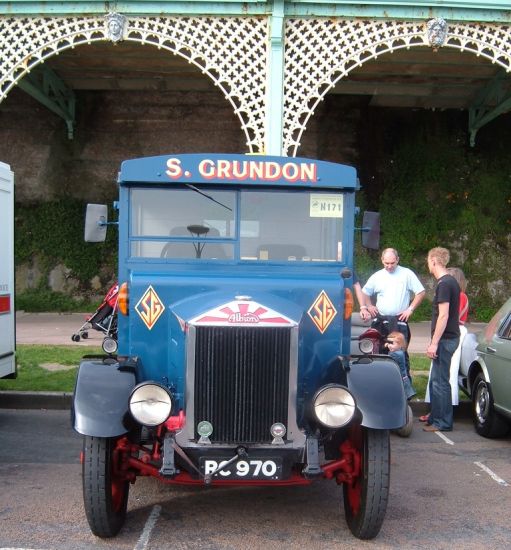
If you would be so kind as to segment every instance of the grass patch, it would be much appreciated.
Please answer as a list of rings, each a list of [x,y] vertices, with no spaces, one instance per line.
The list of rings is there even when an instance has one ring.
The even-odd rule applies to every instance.
[[[412,383],[417,393],[415,399],[423,400],[425,396],[427,386],[431,360],[425,356],[416,354],[410,354],[410,366],[412,378]]]
[[[18,345],[16,352],[18,375],[16,379],[0,379],[0,390],[7,391],[52,391],[73,392],[77,368],[82,357],[87,354],[102,354],[101,348],[86,347],[30,345]],[[74,368],[66,370],[52,372],[39,366],[45,363],[51,363],[74,366]]]
[[[410,360],[412,379],[412,383],[417,393],[416,399],[423,400],[425,396],[429,375],[431,361],[427,356],[416,354],[410,354]],[[463,391],[458,388],[459,397],[460,401],[468,399]]]
[[[428,375],[418,374],[420,375],[414,375],[412,372],[412,384],[417,393],[414,399],[424,400],[428,381]]]
[[[16,353],[18,368],[18,378],[12,380],[8,379],[0,380],[0,390],[21,391],[52,391],[73,392],[77,368],[82,357],[87,354],[102,354],[102,350],[98,347],[55,346],[35,345],[18,345]],[[430,361],[427,357],[417,354],[410,355],[413,384],[417,392],[417,399],[424,399],[427,384]],[[72,369],[52,372],[39,366],[45,363],[52,363],[75,366]]]
[[[425,371],[429,372],[431,363],[431,359],[430,359],[424,355],[420,354],[410,354],[410,365],[411,371],[417,372],[418,371]]]

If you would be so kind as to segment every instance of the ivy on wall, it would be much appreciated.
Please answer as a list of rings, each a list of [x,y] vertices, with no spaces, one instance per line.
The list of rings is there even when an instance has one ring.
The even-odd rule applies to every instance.
[[[38,268],[42,271],[40,279],[35,288],[27,289],[17,294],[17,309],[36,311],[82,309],[90,297],[102,293],[117,273],[117,231],[111,229],[107,234],[106,243],[85,243],[83,237],[86,204],[80,200],[62,198],[56,201],[26,205],[15,205],[15,266],[32,265],[36,257],[38,262]],[[48,284],[48,274],[59,263],[69,269],[69,276],[77,281],[73,297],[52,291]],[[99,277],[99,288],[92,288],[91,281],[95,276]],[[113,213],[108,215],[112,219]]]
[[[376,210],[381,213],[382,231],[381,248],[389,246],[399,249],[402,264],[411,267],[431,289],[433,282],[426,268],[426,251],[435,246],[446,246],[452,253],[451,265],[462,267],[469,281],[470,320],[487,320],[511,293],[511,159],[508,153],[511,140],[510,116],[501,116],[478,133],[477,146],[473,149],[467,144],[466,114],[439,113],[368,109],[363,111],[356,150],[359,157],[356,163],[363,187],[357,198],[361,210]],[[17,295],[17,308],[35,311],[83,309],[82,300],[104,294],[117,272],[117,230],[110,227],[106,243],[84,243],[83,238],[85,202],[63,196],[54,202],[16,205],[15,246],[17,268],[37,262],[43,273],[38,284]],[[357,234],[356,264],[359,277],[364,282],[371,273],[381,268],[380,251],[363,251]],[[48,283],[49,272],[58,264],[64,265],[78,282],[71,294],[55,293]],[[414,315],[414,320],[430,319],[430,305],[427,300]],[[95,276],[99,277],[99,288],[91,283]]]
[[[451,253],[450,265],[462,267],[469,282],[468,290],[471,318],[486,322],[511,293],[510,269],[511,245],[511,166],[509,155],[500,147],[486,147],[470,148],[466,142],[466,133],[451,129],[439,120],[430,118],[417,129],[403,126],[388,155],[382,162],[378,184],[382,192],[376,198],[374,194],[364,199],[370,208],[380,210],[382,227],[381,247],[394,247],[399,251],[401,263],[414,269],[424,281],[429,277],[426,264],[427,251],[436,246],[447,247]],[[357,264],[362,280],[381,267],[379,252],[367,254],[361,251]]]

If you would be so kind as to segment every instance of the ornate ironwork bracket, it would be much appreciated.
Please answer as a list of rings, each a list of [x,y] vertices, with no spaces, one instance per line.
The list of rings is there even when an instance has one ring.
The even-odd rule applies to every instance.
[[[24,91],[66,121],[68,138],[73,139],[74,126],[75,122],[75,110],[76,100],[73,90],[67,87],[65,83],[61,80],[55,72],[48,67],[43,65],[34,69],[18,82],[18,86]]]
[[[504,92],[503,82],[508,78],[506,71],[502,70],[495,77],[486,87],[481,90],[473,106],[469,108],[469,123],[470,145],[475,147],[475,140],[478,130],[502,114],[511,109],[511,93]]]

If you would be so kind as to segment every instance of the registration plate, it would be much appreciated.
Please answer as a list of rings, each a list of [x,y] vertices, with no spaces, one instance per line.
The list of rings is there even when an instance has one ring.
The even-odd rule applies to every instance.
[[[219,479],[236,479],[240,480],[247,479],[272,480],[279,480],[282,476],[282,459],[252,458],[245,458],[231,464],[224,469],[216,473],[213,477]],[[229,461],[219,458],[209,458],[201,457],[200,462],[201,470],[204,475],[211,475],[219,466]]]

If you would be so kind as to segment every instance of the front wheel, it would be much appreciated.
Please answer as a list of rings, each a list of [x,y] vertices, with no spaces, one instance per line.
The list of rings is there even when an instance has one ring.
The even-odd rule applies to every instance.
[[[360,539],[372,539],[379,533],[386,513],[389,491],[390,463],[390,439],[388,430],[377,430],[361,427],[352,432],[351,441],[353,445],[360,454],[361,462],[361,469],[360,474],[351,484],[345,483],[343,487],[345,516],[348,525],[353,535]]]
[[[493,396],[490,384],[485,379],[481,372],[476,378],[472,395],[472,404],[474,424],[477,433],[483,437],[492,438],[503,436],[509,431],[509,426],[503,418],[495,411],[494,406]]]
[[[114,454],[115,439],[85,436],[83,452],[83,495],[85,512],[91,530],[97,537],[108,538],[117,535],[124,523],[126,517],[129,488],[129,482],[115,474]]]

